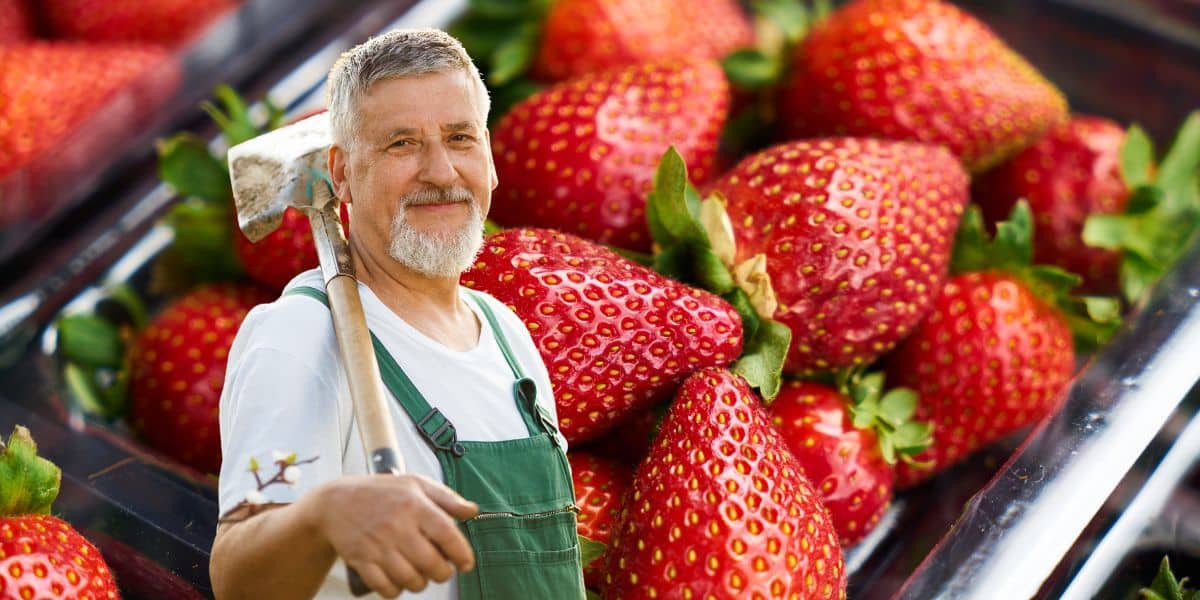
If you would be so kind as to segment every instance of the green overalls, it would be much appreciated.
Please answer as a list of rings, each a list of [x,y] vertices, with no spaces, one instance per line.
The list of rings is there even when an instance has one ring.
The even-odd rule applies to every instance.
[[[371,336],[384,384],[400,404],[437,456],[445,484],[480,507],[479,515],[459,525],[475,552],[476,566],[471,572],[458,574],[459,600],[545,599],[550,600],[583,599],[585,594],[577,533],[575,496],[564,446],[552,416],[536,401],[536,385],[523,373],[488,304],[473,291],[468,293],[485,317],[514,376],[513,395],[530,437],[496,442],[459,441],[454,427],[438,409],[431,407],[377,337]],[[325,293],[313,287],[296,287],[285,294],[302,294],[329,304]]]

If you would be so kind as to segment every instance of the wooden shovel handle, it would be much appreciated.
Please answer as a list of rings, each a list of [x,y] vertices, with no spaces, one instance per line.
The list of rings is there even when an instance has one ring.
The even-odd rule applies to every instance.
[[[328,296],[337,342],[348,382],[365,454],[369,459],[371,473],[398,475],[406,470],[400,452],[372,342],[365,318],[346,239],[342,229],[336,202],[325,202],[322,208],[307,211],[310,221]],[[355,596],[364,596],[372,591],[352,568],[346,567],[351,591]]]

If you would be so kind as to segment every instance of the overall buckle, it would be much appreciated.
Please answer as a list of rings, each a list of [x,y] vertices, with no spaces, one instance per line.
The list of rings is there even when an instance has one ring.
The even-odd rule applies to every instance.
[[[433,448],[451,453],[457,457],[465,455],[465,448],[457,440],[456,428],[437,408],[433,408],[415,424],[423,437]],[[435,427],[431,422],[440,417],[441,423]]]

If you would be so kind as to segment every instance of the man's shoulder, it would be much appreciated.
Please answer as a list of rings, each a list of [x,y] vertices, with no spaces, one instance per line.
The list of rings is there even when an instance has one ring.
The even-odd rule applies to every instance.
[[[316,299],[305,295],[288,292],[300,287],[311,287],[322,291],[323,283],[318,270],[304,272],[289,283],[283,294],[275,301],[257,306],[247,314],[238,334],[238,341],[243,353],[262,348],[282,350],[294,354],[308,349],[324,347],[334,336],[332,322],[328,308]]]

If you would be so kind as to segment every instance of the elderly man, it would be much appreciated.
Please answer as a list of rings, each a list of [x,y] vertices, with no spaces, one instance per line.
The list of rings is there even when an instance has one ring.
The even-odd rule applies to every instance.
[[[220,474],[220,523],[212,553],[211,575],[218,598],[350,597],[343,561],[376,593],[390,598],[408,590],[420,598],[582,598],[583,590],[572,485],[546,369],[522,322],[494,298],[459,286],[459,274],[470,265],[482,245],[482,223],[497,183],[486,125],[489,99],[479,75],[459,42],[434,29],[388,32],[345,53],[330,72],[329,101],[333,140],[328,163],[334,192],[352,210],[353,232],[350,245],[368,325],[383,346],[378,355],[408,473],[397,477],[369,475],[335,341],[318,270],[298,275],[277,302],[256,308],[246,319],[231,350],[220,413],[224,462]]]

